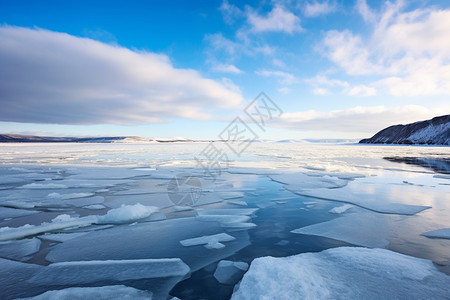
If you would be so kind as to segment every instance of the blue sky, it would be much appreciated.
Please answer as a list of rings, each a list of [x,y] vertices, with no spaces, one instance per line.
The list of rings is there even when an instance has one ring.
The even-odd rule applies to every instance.
[[[388,125],[415,121],[450,113],[450,4],[443,1],[349,1],[327,0],[285,1],[8,1],[0,1],[0,89],[0,133],[87,136],[136,135],[146,137],[182,137],[198,139],[214,139],[234,117],[242,115],[242,109],[263,90],[284,112],[261,137],[269,139],[304,138],[357,138],[370,136]]]

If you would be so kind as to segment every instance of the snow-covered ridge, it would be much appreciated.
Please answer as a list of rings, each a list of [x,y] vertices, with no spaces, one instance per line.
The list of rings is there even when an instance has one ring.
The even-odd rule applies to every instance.
[[[437,117],[430,120],[421,121],[405,125],[397,125],[391,126],[380,131],[371,138],[361,140],[360,143],[387,144],[422,144],[445,145],[450,145],[450,115],[446,115]]]

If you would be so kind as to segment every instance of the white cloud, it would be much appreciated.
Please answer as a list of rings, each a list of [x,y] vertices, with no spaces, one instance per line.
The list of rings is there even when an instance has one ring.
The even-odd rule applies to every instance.
[[[289,93],[290,91],[291,90],[287,87],[279,87],[281,88],[277,88],[277,91],[281,94],[285,95]]]
[[[232,24],[234,23],[236,19],[243,16],[244,14],[239,8],[234,5],[230,4],[227,0],[224,0],[219,8],[222,13],[224,20],[227,24]]]
[[[244,72],[232,64],[215,64],[212,69],[216,72],[226,73],[237,74],[241,74]]]
[[[362,96],[366,97],[370,96],[374,96],[378,93],[377,92],[375,88],[363,85],[353,86],[348,92],[348,95],[353,96]]]
[[[247,20],[251,27],[250,31],[257,33],[262,32],[280,32],[291,33],[302,30],[300,23],[300,19],[294,14],[282,6],[276,5],[272,9],[266,16],[262,16],[251,10],[250,9],[248,13]]]
[[[0,71],[0,120],[17,122],[67,124],[132,124],[158,122],[165,122],[174,117],[193,119],[207,119],[212,117],[206,111],[219,108],[237,108],[243,100],[241,94],[226,88],[223,84],[204,78],[196,70],[174,68],[166,56],[142,51],[132,51],[126,48],[106,44],[86,38],[80,38],[66,34],[39,29],[35,30],[17,27],[2,26],[0,30],[0,60],[2,64]]]
[[[255,74],[265,77],[274,77],[278,78],[280,83],[282,84],[289,85],[297,82],[298,80],[293,74],[281,71],[269,70],[260,70],[255,72],[257,73]]]
[[[358,11],[370,25],[372,30],[368,37],[363,37],[348,30],[327,32],[323,41],[326,56],[350,75],[374,75],[380,78],[371,84],[386,89],[391,95],[400,96],[423,96],[450,95],[450,9],[441,10],[434,7],[426,9],[418,9],[411,11],[404,11],[403,1],[398,1],[394,3],[386,2],[381,13],[374,12],[365,1],[358,1],[357,6]]]
[[[398,124],[404,124],[431,118],[443,112],[437,109],[432,110],[421,106],[407,105],[408,106],[393,107],[377,106],[365,107],[359,106],[343,110],[338,110],[327,112],[319,112],[314,110],[290,113],[286,112],[281,116],[281,120],[274,126],[304,131],[321,131],[354,132],[365,133],[371,135],[388,126]]]
[[[356,4],[356,8],[358,12],[363,18],[366,22],[375,23],[376,21],[376,15],[367,4],[366,0],[358,0]]]
[[[336,2],[331,2],[327,0],[320,2],[316,0],[311,1],[313,2],[306,2],[304,9],[304,12],[305,16],[310,17],[315,17],[328,14],[336,10],[337,6]]]
[[[330,94],[330,91],[326,88],[314,88],[313,90],[313,94],[315,95],[322,96]]]

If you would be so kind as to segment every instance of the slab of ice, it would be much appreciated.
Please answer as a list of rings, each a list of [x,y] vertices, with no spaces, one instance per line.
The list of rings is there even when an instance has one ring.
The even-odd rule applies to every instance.
[[[198,215],[251,215],[256,212],[259,208],[240,208],[232,209],[234,208],[230,209],[221,209],[197,210]]]
[[[6,259],[0,258],[0,299],[14,299],[19,297],[23,297],[27,295],[25,289],[29,287],[27,280],[32,276],[38,272],[43,267],[38,265],[23,263]]]
[[[61,201],[65,204],[71,205],[73,206],[80,207],[90,205],[100,204],[104,202],[104,200],[105,200],[103,196],[95,196],[91,197],[79,198]]]
[[[31,255],[39,251],[41,243],[40,239],[34,238],[30,239],[19,240],[4,242],[0,242],[0,257],[9,259],[18,260],[25,260],[27,256]]]
[[[99,224],[117,224],[130,223],[148,217],[152,214],[158,211],[158,207],[149,206],[145,206],[139,203],[134,205],[123,205],[119,208],[109,210],[106,215],[98,216],[96,223]]]
[[[169,258],[165,259],[148,259],[126,260],[85,261],[79,261],[54,263],[42,269],[27,282],[43,285],[52,285],[83,284],[102,281],[119,281],[167,277],[180,276],[186,275],[190,270],[188,266],[179,258]]]
[[[131,223],[141,219],[149,217],[154,212],[158,211],[158,208],[145,206],[139,204],[133,205],[123,205],[119,208],[109,210],[106,215],[99,216],[97,215],[91,215],[83,217],[72,217],[66,214],[60,215],[52,220],[52,222],[34,226],[35,225],[26,225],[19,227],[12,227],[14,228],[6,227],[0,228],[0,241],[4,241],[14,239],[18,239],[43,233],[78,227],[85,227],[94,224],[116,224]]]
[[[174,206],[173,205],[172,210],[176,212],[185,211],[193,210],[193,208],[189,206]]]
[[[55,192],[48,194],[48,196],[47,197],[55,199],[67,200],[70,199],[82,198],[92,196],[95,194],[93,193],[74,193],[62,194]]]
[[[247,202],[246,202],[242,200],[228,200],[227,203],[241,206],[248,206]]]
[[[236,300],[243,299],[376,299],[428,299],[431,295],[435,299],[447,299],[450,294],[450,276],[444,274],[437,270],[431,261],[412,257],[381,249],[372,249],[344,247],[326,250],[319,253],[306,253],[284,258],[263,257],[253,260],[249,269],[242,279],[238,290],[234,292],[232,299]]]
[[[104,205],[100,204],[91,204],[93,205],[89,205],[82,207],[84,208],[92,210],[100,210],[106,208]]]
[[[225,247],[225,245],[221,243],[235,240],[236,239],[232,236],[225,233],[222,233],[218,234],[206,236],[203,236],[195,238],[186,239],[179,242],[184,246],[191,246],[204,245],[205,248],[210,249],[221,249]]]
[[[225,260],[221,260],[218,264],[216,269],[214,273],[214,276],[220,283],[225,284],[233,285],[237,283],[242,277],[244,273],[248,268],[248,264],[244,262],[237,262]]]
[[[332,208],[329,212],[329,213],[336,214],[341,214],[345,213],[345,212],[353,207],[353,205],[345,204],[344,205],[337,207]]]
[[[378,194],[361,194],[350,191],[344,188],[338,189],[299,189],[295,186],[285,186],[286,189],[294,193],[299,195],[317,198],[331,201],[335,201],[353,204],[371,210],[382,213],[395,214],[413,215],[431,207],[430,206],[412,205],[407,204],[390,202]]]
[[[80,232],[78,233],[61,233],[47,234],[39,236],[40,239],[54,241],[60,242],[64,242],[72,239],[77,238],[86,234],[88,234],[88,232]]]
[[[421,235],[432,238],[437,238],[450,239],[450,228],[442,228],[444,229],[440,229],[427,232],[426,232]]]
[[[134,288],[122,285],[115,285],[113,286],[91,287],[78,287],[68,288],[60,290],[54,290],[48,291],[40,295],[29,298],[24,298],[31,300],[65,300],[63,299],[71,300],[96,299],[100,300],[119,299],[128,299],[147,300],[152,299],[152,293],[148,291],[139,290]]]
[[[291,231],[292,233],[310,235],[320,236],[342,241],[352,244],[368,247],[374,247],[382,248],[386,247],[389,243],[388,239],[389,235],[389,228],[390,216],[386,215],[371,213],[355,213],[342,216],[332,220],[296,229]]]
[[[18,217],[30,215],[38,213],[38,211],[28,210],[11,208],[7,207],[0,207],[0,220],[9,218],[13,218]]]
[[[27,189],[63,189],[68,188],[68,186],[64,184],[56,183],[32,183],[21,186],[20,188]]]
[[[105,202],[105,205],[112,208],[120,208],[123,204],[132,205],[139,203],[143,205],[150,206],[155,206],[160,208],[164,208],[173,206],[174,204],[168,196],[167,192],[163,193],[148,194],[128,195],[124,195],[116,196],[116,195],[108,197],[108,201]]]
[[[327,188],[338,188],[343,187],[347,185],[348,181],[326,175],[327,176],[309,176],[304,173],[290,173],[292,172],[279,175],[271,175],[270,178],[275,181],[288,185],[294,186],[298,189],[304,189]]]

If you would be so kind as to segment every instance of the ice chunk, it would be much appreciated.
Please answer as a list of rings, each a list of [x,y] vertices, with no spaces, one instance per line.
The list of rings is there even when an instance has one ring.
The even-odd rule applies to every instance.
[[[246,202],[242,200],[228,200],[227,203],[241,206],[248,206],[247,202]]]
[[[203,245],[208,249],[220,249],[226,247],[220,242],[226,242],[231,241],[236,239],[232,236],[225,233],[219,233],[221,234],[217,234],[208,236],[203,236],[195,238],[192,238],[180,241],[180,243],[184,246],[192,246]]]
[[[24,260],[28,256],[33,254],[39,251],[41,242],[38,238],[33,238],[31,239],[18,240],[14,241],[2,242],[0,244],[0,257],[16,260]]]
[[[332,208],[329,212],[329,213],[336,214],[341,214],[345,213],[345,212],[353,207],[353,205],[345,204],[344,205],[337,207]]]
[[[92,196],[95,194],[93,193],[74,193],[64,194],[60,194],[56,192],[55,192],[48,194],[48,196],[47,197],[55,199],[67,200],[69,199],[82,198]]]
[[[248,264],[244,262],[238,262],[223,260],[219,262],[217,267],[214,273],[214,276],[220,283],[225,284],[233,285],[237,283],[242,277],[244,273],[248,268]]]
[[[63,203],[78,207],[80,207],[90,205],[100,204],[104,202],[104,197],[102,196],[92,196],[94,197],[76,198],[77,199],[64,200]]]
[[[437,270],[431,261],[412,257],[393,252],[388,250],[345,247],[326,250],[318,253],[305,253],[285,258],[263,257],[255,259],[241,281],[238,290],[233,293],[232,300],[245,299],[396,299],[427,299],[431,296],[436,299],[447,299],[450,294],[450,277]]]
[[[233,209],[221,209],[197,210],[198,215],[251,215],[256,212],[259,208],[239,208]]]
[[[427,232],[426,232],[421,235],[431,238],[437,238],[450,239],[450,228],[442,228],[444,229],[440,229]]]
[[[299,189],[294,186],[285,186],[286,189],[294,193],[299,195],[317,198],[331,201],[335,201],[353,204],[371,210],[382,213],[412,215],[416,214],[426,209],[430,208],[430,206],[412,205],[407,204],[390,202],[379,194],[359,194],[345,188],[337,189]]]
[[[21,209],[17,209],[6,207],[0,207],[0,220],[9,218],[13,218],[18,217],[25,216],[38,213],[38,211],[28,210]]]
[[[20,188],[27,189],[64,189],[68,187],[64,184],[50,183],[32,183],[21,186]]]
[[[106,208],[104,205],[100,204],[91,204],[93,205],[89,205],[82,207],[84,208],[92,210],[100,210]]]
[[[122,285],[115,285],[113,286],[91,287],[76,287],[68,288],[60,290],[52,290],[31,298],[25,298],[31,300],[62,300],[66,299],[69,300],[97,299],[101,300],[118,299],[130,299],[147,300],[152,299],[152,292],[140,290]]]
[[[119,208],[109,210],[106,215],[97,217],[97,222],[95,223],[102,224],[115,224],[128,223],[132,222],[148,217],[152,214],[158,211],[158,207],[145,206],[139,203],[134,205],[123,205]]]
[[[309,176],[304,173],[294,173],[291,172],[280,175],[271,175],[270,178],[277,182],[283,183],[287,185],[292,185],[299,189],[327,188],[336,188],[343,187],[347,185],[348,181],[326,175],[327,176]]]
[[[175,206],[171,208],[173,209],[172,210],[176,212],[185,211],[193,210],[193,208],[189,206]]]
[[[43,268],[27,282],[43,285],[54,285],[83,284],[102,281],[119,281],[167,277],[180,276],[186,275],[190,270],[188,266],[179,258],[169,258],[165,259],[147,259],[125,260],[86,261],[79,261],[55,263]]]
[[[371,213],[357,213],[353,214],[350,214],[339,217],[330,221],[320,223],[304,227],[291,231],[292,233],[310,235],[320,236],[338,240],[357,245],[368,247],[378,247],[382,248],[386,247],[389,243],[388,239],[389,235],[389,223],[391,219],[390,215],[386,215]]]

